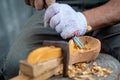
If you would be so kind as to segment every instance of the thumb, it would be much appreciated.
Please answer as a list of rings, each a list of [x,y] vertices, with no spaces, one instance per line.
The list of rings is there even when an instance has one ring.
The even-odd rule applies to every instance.
[[[48,7],[57,1],[55,0],[45,0],[45,2],[47,6]]]

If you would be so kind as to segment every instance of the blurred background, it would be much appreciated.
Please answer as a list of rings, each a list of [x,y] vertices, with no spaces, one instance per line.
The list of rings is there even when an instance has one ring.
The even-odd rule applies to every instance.
[[[14,41],[16,36],[18,35],[22,28],[25,23],[33,13],[35,10],[31,7],[25,4],[24,0],[0,0],[0,67],[2,67],[3,61],[4,60],[5,60],[6,55],[7,55],[10,48],[10,47]]]

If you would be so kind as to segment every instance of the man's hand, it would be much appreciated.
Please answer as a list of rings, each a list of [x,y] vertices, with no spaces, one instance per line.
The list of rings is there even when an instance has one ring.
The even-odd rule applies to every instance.
[[[47,7],[56,1],[57,0],[25,0],[25,3],[33,7],[38,10],[42,10],[43,8]]]
[[[84,35],[86,32],[87,24],[85,16],[80,12],[77,12],[72,9],[69,5],[65,4],[53,3],[55,4],[53,4],[46,10],[44,19],[45,25],[46,26],[50,25],[51,28],[56,29],[57,32],[61,34],[61,35],[64,39],[69,38],[75,36]]]

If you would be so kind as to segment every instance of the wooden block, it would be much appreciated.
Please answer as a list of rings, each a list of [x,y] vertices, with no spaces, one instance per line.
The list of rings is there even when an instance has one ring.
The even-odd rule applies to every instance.
[[[17,76],[13,78],[9,79],[12,80],[30,80],[30,78],[26,76],[22,75],[18,75],[20,76]]]
[[[45,72],[39,76],[34,78],[31,78],[31,80],[46,80],[52,76],[55,75],[55,74],[58,70],[59,67],[55,68],[46,72]]]
[[[61,70],[60,66],[58,67],[57,67],[48,71],[47,71],[40,75],[36,77],[32,78],[28,76],[23,75],[23,74],[15,77],[9,80],[45,80],[49,78],[54,75],[56,75],[54,74]]]
[[[47,71],[49,71],[49,70],[54,68],[60,65],[61,63],[62,58],[58,58],[56,59],[50,60],[46,62],[40,63],[35,65],[31,65],[27,63],[25,62],[27,61],[22,61],[24,60],[20,61],[20,69],[22,73],[30,77],[36,77],[42,74]]]

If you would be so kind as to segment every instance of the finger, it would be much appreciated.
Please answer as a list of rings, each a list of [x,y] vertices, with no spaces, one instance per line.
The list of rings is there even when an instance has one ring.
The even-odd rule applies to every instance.
[[[27,5],[30,5],[30,0],[24,0]]]
[[[80,36],[80,30],[77,30],[72,33],[76,36]]]
[[[81,31],[77,30],[75,31],[69,35],[68,36],[67,38],[70,38],[74,36],[80,36],[80,32]]]
[[[35,3],[34,5],[35,1],[36,0],[30,0],[31,7],[32,5],[35,9]]]
[[[61,37],[63,37],[65,39],[69,38],[74,36],[74,32],[76,31],[73,26],[73,28],[66,27],[62,30]]]
[[[57,1],[55,0],[45,0],[46,6],[48,7]]]
[[[60,22],[60,16],[58,12],[57,14],[53,16],[50,20],[50,27],[54,29]]]
[[[44,4],[43,0],[35,0],[34,5],[35,3],[35,8],[38,10],[40,10],[44,8]]]
[[[59,11],[59,4],[57,3],[52,4],[50,7],[49,6],[45,13],[44,22],[45,27],[48,26],[50,20],[55,14],[59,13],[60,9]]]
[[[55,28],[58,33],[61,33],[65,26],[61,21]]]

